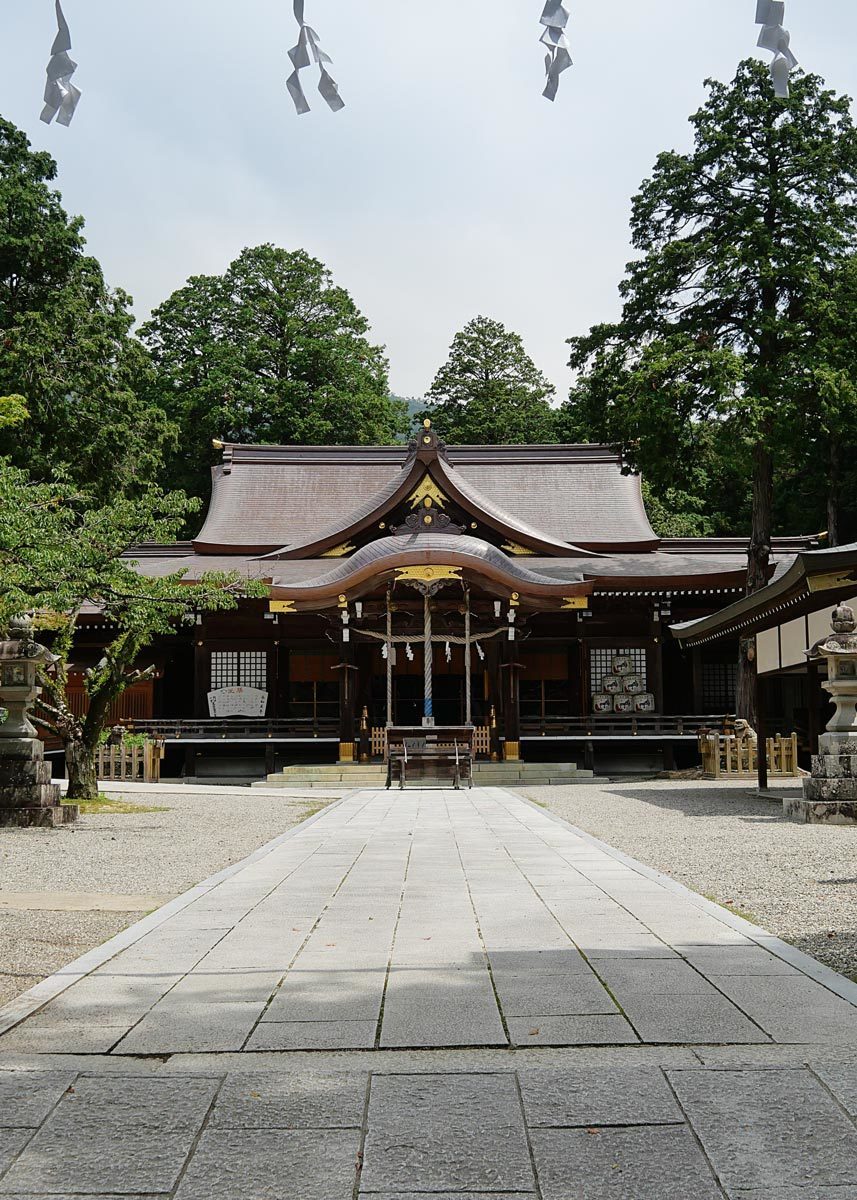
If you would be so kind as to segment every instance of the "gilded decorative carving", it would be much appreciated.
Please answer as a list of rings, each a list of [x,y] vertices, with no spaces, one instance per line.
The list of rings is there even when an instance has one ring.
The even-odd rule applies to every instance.
[[[327,551],[321,554],[321,558],[338,558],[345,557],[355,550],[355,545],[346,542]]]
[[[424,503],[426,499],[442,508],[448,501],[446,497],[427,473],[408,499],[412,509]]]
[[[589,606],[589,601],[587,597],[583,596],[575,597],[564,597],[563,610],[575,611],[586,610]]]
[[[508,553],[517,556],[536,556],[536,552],[519,544],[512,542],[503,543],[502,549]]]
[[[403,582],[426,583],[434,583],[446,580],[461,581],[461,572],[463,568],[459,567],[439,565],[430,565],[424,566],[420,565],[410,567],[398,568],[397,573],[397,580]]]
[[[284,614],[293,614],[296,612],[295,601],[291,600],[271,600],[269,603],[269,610],[271,613]]]

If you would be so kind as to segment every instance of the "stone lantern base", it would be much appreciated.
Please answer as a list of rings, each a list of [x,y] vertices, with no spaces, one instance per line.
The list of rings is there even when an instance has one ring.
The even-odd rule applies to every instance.
[[[803,781],[803,796],[784,799],[784,814],[794,820],[815,824],[857,825],[857,734],[829,732],[822,735],[819,740],[820,753],[812,758],[812,777]]]
[[[0,741],[0,826],[42,826],[53,827],[72,822],[78,818],[78,805],[61,805],[59,787],[51,782],[51,765],[44,760],[44,747],[39,738],[5,738]]]

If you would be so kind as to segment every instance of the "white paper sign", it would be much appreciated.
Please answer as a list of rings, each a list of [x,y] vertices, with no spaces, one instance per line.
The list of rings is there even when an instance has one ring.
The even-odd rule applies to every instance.
[[[268,692],[256,688],[236,686],[215,690],[208,693],[209,712],[211,717],[230,717],[234,716],[265,717],[268,701]]]

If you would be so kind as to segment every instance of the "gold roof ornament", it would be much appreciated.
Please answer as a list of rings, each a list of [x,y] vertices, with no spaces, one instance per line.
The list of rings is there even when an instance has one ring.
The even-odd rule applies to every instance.
[[[563,610],[572,611],[588,610],[589,606],[589,599],[585,596],[576,596],[574,597],[564,597]]]
[[[396,572],[398,581],[407,582],[433,583],[446,580],[461,581],[461,575],[462,567],[442,565],[432,565],[424,566],[423,565],[400,568]]]
[[[514,542],[508,542],[503,544],[502,549],[515,556],[536,556],[536,552],[526,547]]]
[[[448,499],[437,486],[430,475],[426,474],[409,498],[410,507],[414,508],[423,504],[427,500],[441,508],[448,503]]]
[[[325,558],[338,558],[345,557],[355,550],[355,546],[347,542],[322,553],[320,557]]]

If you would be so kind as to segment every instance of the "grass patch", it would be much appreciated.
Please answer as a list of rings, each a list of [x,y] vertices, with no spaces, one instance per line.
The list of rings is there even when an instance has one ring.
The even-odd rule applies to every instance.
[[[721,902],[714,894],[704,893],[705,898],[721,907],[733,914],[753,924],[759,925],[761,920],[752,912],[743,909],[730,902]]]
[[[161,812],[168,812],[169,808],[162,806],[153,806],[134,804],[117,798],[104,795],[92,800],[75,801],[63,800],[63,804],[78,804],[81,815],[116,814],[137,814]]]

